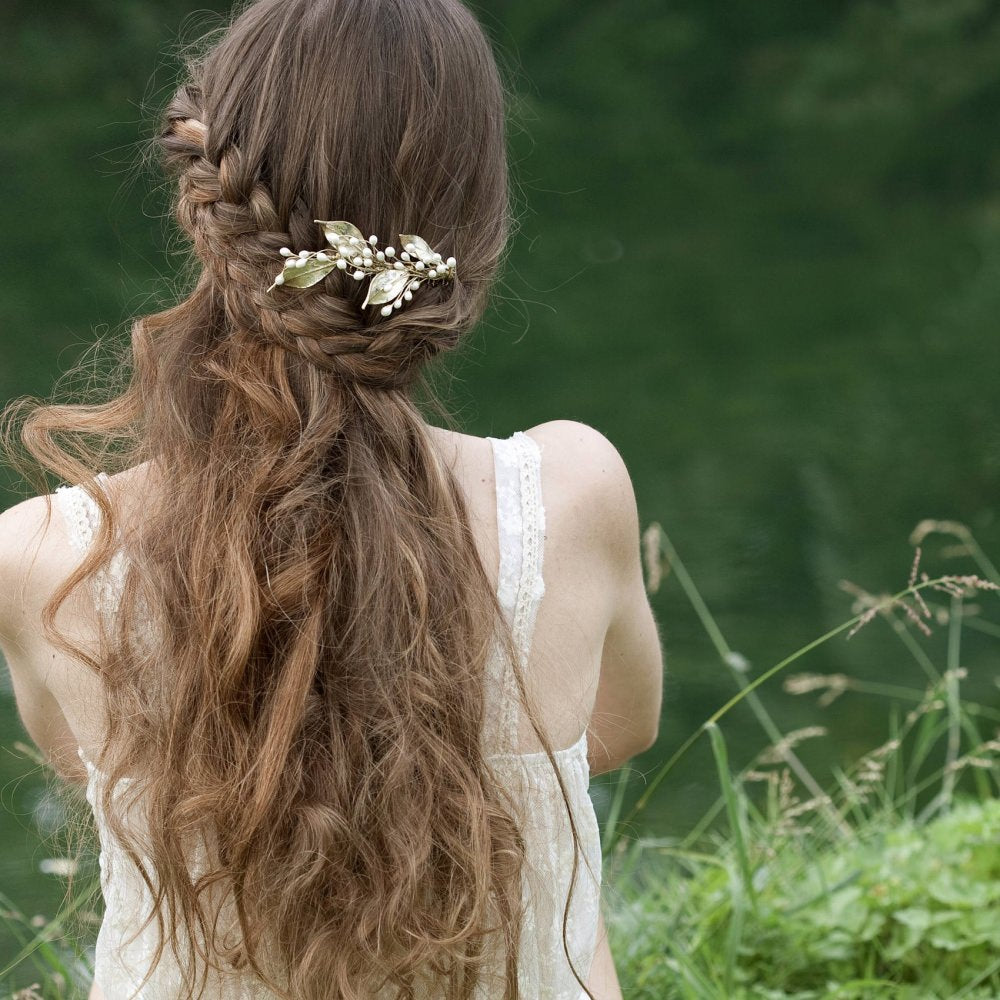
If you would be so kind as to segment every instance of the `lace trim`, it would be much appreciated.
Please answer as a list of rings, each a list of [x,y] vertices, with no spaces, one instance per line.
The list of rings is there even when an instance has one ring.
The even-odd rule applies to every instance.
[[[514,502],[513,509],[517,512],[512,525],[517,537],[516,548],[512,548],[511,555],[516,562],[517,578],[512,604],[511,624],[514,642],[523,670],[526,663],[523,634],[524,562],[524,507],[522,491],[522,474],[523,458],[518,442],[518,431],[507,441],[513,461],[512,475],[506,487]],[[499,735],[502,749],[512,753],[517,750],[519,718],[518,702],[519,696],[513,664],[504,660],[500,687],[500,730]]]
[[[522,669],[526,669],[538,606],[544,592],[541,568],[545,521],[540,486],[540,450],[535,441],[521,430],[504,439],[489,438],[494,449],[498,537],[500,552],[498,598],[511,626],[515,647]],[[516,754],[519,733],[519,696],[514,665],[498,654],[490,662],[489,675],[492,687],[485,730],[490,756]]]
[[[520,505],[518,529],[520,537],[520,571],[513,620],[513,634],[523,670],[527,669],[534,623],[544,588],[540,570],[541,565],[544,518],[540,492],[540,452],[535,441],[522,431],[516,431],[511,438],[517,460]],[[514,749],[518,746],[519,723],[519,695],[513,665],[508,664],[505,672],[503,691],[502,736],[507,747]]]
[[[520,446],[521,497],[522,501],[522,569],[520,602],[515,622],[521,640],[524,659],[528,658],[537,614],[545,589],[542,573],[545,521],[545,514],[541,490],[541,448],[535,440],[523,432],[517,432],[517,439]]]
[[[93,540],[93,526],[83,499],[86,495],[79,486],[59,486],[54,494],[63,514],[67,527],[67,531],[71,546],[84,555]]]
[[[498,594],[501,604],[509,618],[513,621],[521,572],[521,530],[522,512],[519,481],[519,461],[515,436],[505,439],[491,439],[494,450],[495,480],[498,536],[500,555]]]
[[[101,518],[100,509],[92,497],[80,486],[58,486],[55,496],[60,504],[67,526],[70,543],[84,557],[92,545],[100,528]],[[111,616],[117,609],[124,580],[126,566],[124,553],[120,550],[114,553],[108,566],[102,567],[95,575],[94,581],[96,589],[95,606],[100,613]],[[103,471],[97,475],[98,484],[103,484],[109,477]]]

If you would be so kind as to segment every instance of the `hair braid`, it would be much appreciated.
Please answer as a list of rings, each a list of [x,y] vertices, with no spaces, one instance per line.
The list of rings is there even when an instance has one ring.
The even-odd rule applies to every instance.
[[[238,328],[278,344],[350,382],[384,390],[406,388],[424,362],[437,353],[455,346],[460,337],[459,320],[466,310],[461,306],[452,310],[455,321],[449,325],[436,303],[411,308],[405,316],[381,318],[370,327],[361,315],[360,298],[348,276],[335,272],[305,293],[266,292],[278,264],[280,247],[320,242],[310,213],[299,203],[293,212],[298,225],[281,228],[272,194],[250,168],[237,145],[231,143],[220,152],[217,163],[209,154],[209,131],[193,87],[183,85],[167,108],[165,127],[160,137],[168,167],[180,173],[174,213],[213,278],[211,283],[221,295],[227,318]],[[308,239],[294,239],[293,231],[309,230]],[[337,284],[349,294],[337,294]]]

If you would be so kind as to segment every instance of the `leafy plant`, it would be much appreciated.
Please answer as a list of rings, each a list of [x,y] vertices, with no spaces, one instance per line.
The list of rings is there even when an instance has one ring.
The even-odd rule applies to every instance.
[[[978,572],[929,577],[919,571],[919,547],[906,590],[880,599],[851,584],[844,587],[855,596],[855,616],[748,682],[739,655],[731,650],[672,545],[654,524],[645,545],[653,582],[662,578],[661,552],[695,608],[723,664],[732,667],[742,690],[708,719],[657,772],[624,820],[619,820],[624,785],[620,780],[611,831],[606,831],[608,882],[615,892],[606,918],[626,996],[632,1000],[763,998],[770,1000],[843,1000],[847,998],[987,998],[1000,992],[1000,783],[1000,731],[985,739],[979,730],[983,720],[1000,721],[1000,711],[962,699],[959,686],[968,674],[958,663],[962,628],[996,628],[968,598],[998,589],[998,573],[963,525],[924,521],[912,538],[917,544],[934,531],[958,537],[957,553],[974,558]],[[928,678],[924,690],[897,686],[890,693],[916,702],[901,720],[894,704],[890,738],[843,770],[834,767],[826,788],[802,765],[794,748],[804,741],[829,735],[820,725],[782,735],[758,700],[751,705],[773,743],[738,774],[733,774],[719,721],[764,682],[839,634],[851,635],[881,614]],[[709,735],[720,781],[720,796],[697,827],[683,838],[625,838],[624,830],[703,731]],[[883,694],[879,687],[842,676],[803,675],[788,678],[784,688],[795,695],[819,691],[824,705],[847,691]],[[928,633],[931,620],[948,627],[945,670],[938,671],[912,632]],[[958,778],[971,774],[975,795],[957,793]],[[947,607],[930,607],[924,593],[945,595]],[[936,754],[943,763],[923,774]]]

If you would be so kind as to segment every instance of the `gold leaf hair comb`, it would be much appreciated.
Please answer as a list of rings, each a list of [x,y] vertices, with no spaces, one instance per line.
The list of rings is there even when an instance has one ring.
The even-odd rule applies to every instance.
[[[391,245],[379,250],[377,238],[373,235],[366,240],[359,229],[349,222],[314,220],[322,227],[331,250],[294,252],[285,246],[279,252],[286,260],[282,271],[275,278],[268,292],[279,286],[302,289],[316,284],[335,269],[350,271],[354,279],[360,281],[367,275],[373,276],[363,306],[381,305],[381,315],[388,316],[410,299],[423,282],[455,278],[456,259],[452,256],[443,261],[441,254],[432,250],[420,236],[399,234],[400,244],[403,249],[398,253]]]

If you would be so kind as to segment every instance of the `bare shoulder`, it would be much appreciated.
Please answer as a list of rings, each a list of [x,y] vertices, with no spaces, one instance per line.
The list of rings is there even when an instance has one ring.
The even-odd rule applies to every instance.
[[[634,490],[630,474],[618,449],[601,431],[580,421],[559,419],[546,422],[529,429],[528,433],[540,445],[546,491],[559,505],[568,504],[583,521],[612,561],[627,572],[638,550],[638,515]]]
[[[53,565],[55,552],[60,548],[54,544],[53,534],[63,530],[58,518],[51,513],[54,497],[50,495],[29,498],[0,513],[0,634],[12,640],[23,619],[26,605],[32,606],[38,602],[33,598],[50,583],[60,568]]]
[[[0,513],[0,638],[12,643],[24,628],[36,628],[43,608],[80,564],[80,554],[71,534],[71,528],[63,514],[57,493],[28,498]],[[127,469],[107,478],[112,487],[103,491],[114,509],[114,499],[138,485],[145,485],[148,468],[145,464]],[[90,606],[85,599],[82,604],[74,603],[73,607],[79,610]]]
[[[580,480],[581,484],[590,481],[600,483],[628,478],[628,473],[623,460],[616,446],[600,431],[586,423],[569,419],[559,419],[546,422],[529,429],[528,433],[542,446],[547,467]]]

